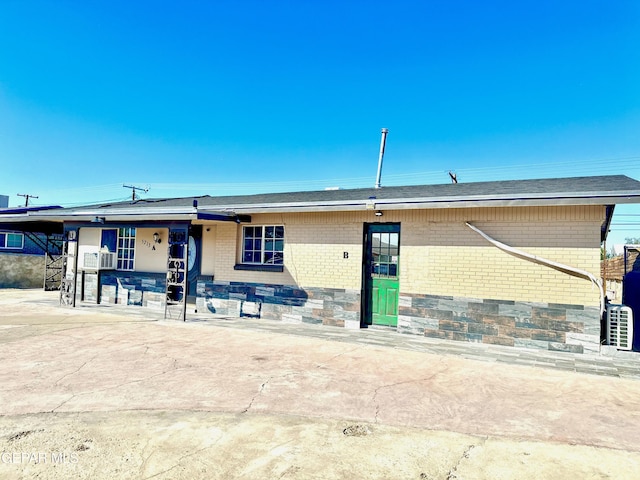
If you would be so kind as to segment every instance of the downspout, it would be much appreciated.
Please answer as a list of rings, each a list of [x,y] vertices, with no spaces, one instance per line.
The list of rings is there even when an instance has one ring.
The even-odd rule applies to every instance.
[[[563,273],[590,281],[598,288],[600,296],[600,310],[602,315],[605,309],[605,296],[602,283],[599,279],[589,272],[566,265],[531,254],[502,243],[494,239],[476,227],[467,222],[464,222],[468,227],[480,235],[492,244],[501,250],[515,257],[557,270]]]

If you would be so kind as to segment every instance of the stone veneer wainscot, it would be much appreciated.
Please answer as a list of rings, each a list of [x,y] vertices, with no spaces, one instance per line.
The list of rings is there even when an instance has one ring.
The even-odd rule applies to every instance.
[[[360,328],[360,312],[361,296],[360,291],[353,290],[279,285],[239,282],[228,282],[199,279],[197,291],[197,308],[199,314],[207,312],[215,314],[237,317],[247,316],[279,320],[290,323],[310,323],[352,328]]]
[[[503,300],[477,299],[448,296],[401,294],[399,300],[398,332],[416,334],[434,338],[491,344],[577,353],[598,353],[600,344],[600,313],[598,308],[575,305],[522,302]]]

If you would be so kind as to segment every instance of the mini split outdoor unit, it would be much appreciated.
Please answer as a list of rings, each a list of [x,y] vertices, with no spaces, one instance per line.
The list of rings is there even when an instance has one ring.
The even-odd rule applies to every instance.
[[[611,304],[607,306],[606,317],[607,341],[608,345],[614,346],[621,350],[631,350],[633,339],[633,313],[630,307],[622,305],[613,305]]]

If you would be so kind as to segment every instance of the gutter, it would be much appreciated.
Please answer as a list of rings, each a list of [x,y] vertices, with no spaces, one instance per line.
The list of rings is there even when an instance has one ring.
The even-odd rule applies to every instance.
[[[497,207],[530,206],[587,205],[602,205],[632,203],[640,203],[640,194],[636,192],[631,193],[617,192],[613,194],[588,196],[580,195],[534,195],[518,197],[481,195],[473,197],[437,197],[381,199],[379,198],[324,201],[290,202],[254,204],[241,204],[203,205],[201,209],[244,211],[248,213],[284,213],[296,211],[308,212],[315,211],[354,211],[370,209],[381,210],[387,209],[400,210],[407,209],[440,208]]]
[[[466,226],[473,230],[499,249],[515,257],[540,265],[545,266],[569,275],[586,280],[590,281],[598,288],[600,296],[600,307],[601,315],[605,310],[605,296],[602,281],[589,272],[537,256],[523,251],[505,244],[494,239],[476,227],[465,221]]]
[[[194,207],[153,207],[151,208],[113,208],[79,209],[65,212],[57,210],[50,212],[25,212],[20,214],[0,215],[0,225],[8,221],[17,222],[91,222],[97,219],[104,219],[98,223],[110,222],[129,222],[139,220],[152,221],[191,221],[195,220],[230,221],[238,223],[251,221],[250,215],[236,213],[232,211],[220,210],[207,210]]]

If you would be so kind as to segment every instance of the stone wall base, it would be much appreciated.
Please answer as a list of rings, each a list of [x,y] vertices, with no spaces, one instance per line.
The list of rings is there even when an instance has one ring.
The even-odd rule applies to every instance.
[[[598,353],[600,349],[600,313],[598,307],[586,307],[578,305],[535,303],[443,296],[408,294],[400,294],[399,303],[398,332],[422,335],[429,337],[453,340],[576,353]]]
[[[102,271],[100,274],[101,304],[117,304],[142,306],[154,308],[164,308],[165,302],[166,276],[163,274],[151,273],[112,271]],[[85,285],[85,301],[87,299]]]
[[[309,287],[304,288],[289,286],[252,283],[203,280],[198,280],[197,297],[197,308],[199,314],[208,312],[214,314],[241,317],[263,318],[282,321],[288,323],[302,323],[319,324],[351,328],[360,328],[360,291],[352,290]]]

